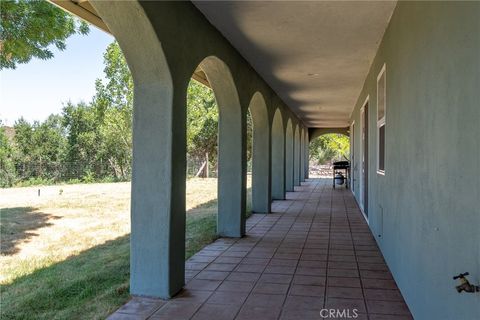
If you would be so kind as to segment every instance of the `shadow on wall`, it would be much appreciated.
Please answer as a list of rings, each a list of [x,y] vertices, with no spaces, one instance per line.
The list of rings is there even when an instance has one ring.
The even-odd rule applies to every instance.
[[[35,230],[53,225],[49,221],[62,218],[61,217],[36,211],[39,209],[38,208],[32,207],[15,207],[11,208],[4,208],[0,209],[0,215],[1,219],[0,224],[0,246],[2,255],[13,255],[19,251],[18,245],[23,241],[27,241],[33,237],[38,236]]]

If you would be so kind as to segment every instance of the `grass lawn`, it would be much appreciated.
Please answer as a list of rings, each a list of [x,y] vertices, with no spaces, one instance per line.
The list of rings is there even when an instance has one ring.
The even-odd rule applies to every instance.
[[[112,183],[0,189],[1,236],[0,277],[1,292],[0,319],[103,319],[129,299],[129,279],[130,183]],[[186,259],[215,239],[217,202],[216,197],[216,179],[189,179],[187,185]]]

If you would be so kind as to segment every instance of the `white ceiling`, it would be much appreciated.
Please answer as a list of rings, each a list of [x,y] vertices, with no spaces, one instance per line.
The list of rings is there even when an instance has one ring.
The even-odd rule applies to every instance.
[[[290,108],[310,127],[346,127],[352,110],[395,6],[397,2],[356,1],[352,2],[336,1],[284,2],[250,1],[227,1],[217,2],[193,1],[196,5],[213,25],[223,34],[269,84]]]

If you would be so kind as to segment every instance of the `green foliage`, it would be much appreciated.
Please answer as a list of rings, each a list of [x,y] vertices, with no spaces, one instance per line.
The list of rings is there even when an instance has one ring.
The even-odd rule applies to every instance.
[[[26,184],[77,181],[85,182],[104,181],[124,181],[129,179],[131,175],[132,147],[133,80],[124,57],[118,44],[113,41],[104,54],[104,72],[106,81],[97,79],[95,84],[96,94],[89,103],[82,102],[75,104],[69,102],[65,104],[61,115],[52,115],[42,123],[37,121],[31,124],[22,118],[15,123],[15,142],[13,146],[2,145],[1,157],[3,153],[1,172],[2,176],[1,186],[10,186],[15,183],[15,168],[18,179]],[[187,90],[187,153],[189,157],[203,161],[208,152],[211,166],[215,167],[217,163],[218,130],[219,112],[213,91],[200,83],[191,80]],[[252,128],[252,120],[249,112],[247,118],[247,160],[251,160]],[[13,171],[14,175],[6,174]]]
[[[187,153],[192,157],[204,159],[206,153],[209,153],[209,160],[215,165],[217,157],[217,143],[218,121],[219,114],[214,94],[212,90],[199,83],[191,79],[187,91]]]
[[[43,0],[2,0],[0,3],[0,70],[6,68],[16,69],[17,64],[27,63],[33,57],[45,60],[53,57],[53,53],[48,47],[53,45],[58,49],[63,51],[66,47],[65,39],[74,34],[86,34],[90,31],[88,25],[48,2]]]
[[[20,178],[25,177],[37,177],[47,179],[54,179],[59,178],[59,173],[54,168],[62,159],[66,141],[64,135],[60,116],[52,115],[42,123],[36,121],[32,124],[28,123],[25,119],[21,118],[17,120],[14,126],[15,132],[14,140],[15,144],[15,151],[14,156],[17,173]],[[35,162],[35,166],[28,165]]]
[[[311,141],[309,148],[310,155],[310,159],[314,160],[319,164],[324,164],[328,162],[334,161],[347,160],[349,159],[349,152],[350,144],[349,139],[347,136],[340,134],[325,134]]]
[[[3,127],[1,127],[1,120],[0,123],[0,187],[11,187],[14,183],[16,174],[15,171],[13,155],[13,149]]]

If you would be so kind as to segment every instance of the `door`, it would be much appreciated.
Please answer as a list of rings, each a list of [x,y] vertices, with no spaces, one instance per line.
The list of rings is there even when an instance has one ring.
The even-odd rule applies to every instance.
[[[362,184],[362,205],[363,211],[368,220],[368,128],[368,103],[367,101],[363,108],[361,116],[362,120],[362,162],[361,166]]]

